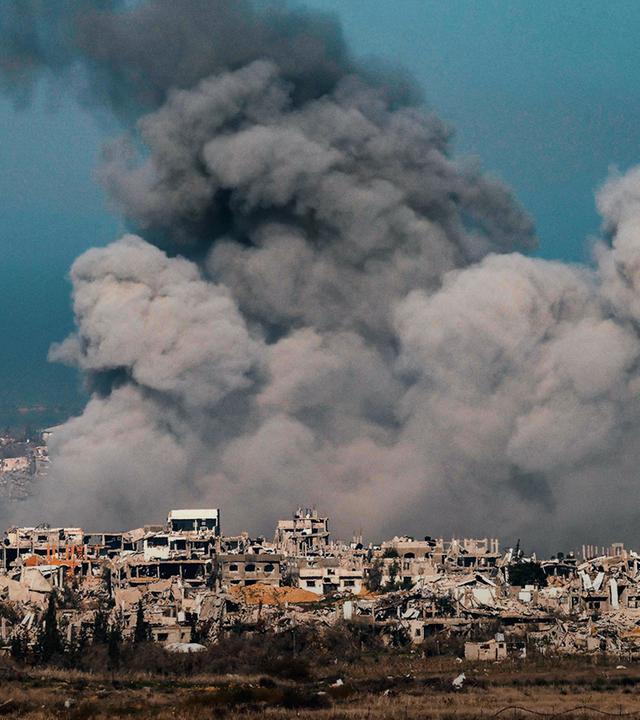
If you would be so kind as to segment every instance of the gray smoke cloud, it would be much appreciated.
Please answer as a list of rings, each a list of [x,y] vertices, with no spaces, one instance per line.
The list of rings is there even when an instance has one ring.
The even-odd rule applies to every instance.
[[[155,0],[130,6],[108,3],[44,3],[33,1],[0,5],[1,73],[5,88],[21,99],[40,75],[71,78],[80,98],[121,119],[125,133],[106,149],[97,177],[132,227],[132,234],[79,257],[71,271],[77,332],[51,349],[51,358],[80,368],[93,394],[83,414],[66,422],[53,436],[51,477],[25,512],[44,512],[55,522],[125,527],[161,517],[169,506],[220,504],[228,529],[270,530],[275,518],[299,503],[314,503],[331,514],[339,531],[493,534],[539,541],[539,546],[632,537],[637,486],[639,399],[640,170],[610,179],[597,196],[611,244],[598,244],[590,268],[534,259],[518,253],[535,245],[531,221],[502,184],[449,152],[450,129],[419,104],[410,80],[397,71],[366,68],[351,57],[335,19],[278,5],[192,0],[177,3]]]

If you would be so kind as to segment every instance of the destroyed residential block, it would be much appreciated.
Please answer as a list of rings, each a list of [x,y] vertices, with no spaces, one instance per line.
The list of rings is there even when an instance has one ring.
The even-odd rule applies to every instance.
[[[216,508],[209,509],[175,509],[170,511],[168,515],[167,524],[169,528],[172,532],[196,533],[212,533],[219,537],[220,533],[220,511]]]
[[[342,567],[340,565],[328,566],[321,564],[298,568],[293,577],[296,584],[300,588],[314,593],[318,595],[329,595],[333,593],[349,593],[358,594],[363,590],[363,577],[364,573],[362,568]]]
[[[222,554],[217,557],[218,569],[221,586],[226,589],[235,586],[244,587],[259,584],[265,585],[280,586],[282,578],[282,556],[275,554]]]
[[[110,621],[122,622],[125,639],[133,637],[139,604],[153,640],[164,643],[190,643],[193,628],[210,643],[232,632],[288,632],[295,623],[319,629],[338,623],[365,624],[387,644],[407,641],[420,645],[428,638],[482,636],[489,622],[507,635],[482,643],[466,643],[465,654],[469,660],[495,660],[506,656],[506,646],[523,648],[526,643],[544,653],[611,653],[640,659],[640,571],[638,554],[618,544],[592,557],[591,548],[585,548],[586,559],[579,563],[571,553],[539,562],[509,549],[501,556],[497,541],[486,539],[418,539],[401,535],[376,546],[357,541],[345,543],[329,539],[328,520],[315,510],[298,509],[290,520],[279,520],[273,543],[244,533],[234,536],[221,535],[219,510],[171,510],[165,524],[147,525],[124,532],[85,533],[81,528],[22,527],[8,529],[0,547],[0,601],[11,606],[11,619],[0,626],[3,644],[10,643],[16,633],[25,634],[31,644],[36,640],[50,593],[74,593],[74,605],[58,611],[65,634],[91,631],[98,608],[112,608]],[[544,570],[531,584],[510,585],[524,563]]]
[[[277,524],[274,543],[279,551],[286,555],[296,556],[317,555],[323,554],[329,544],[328,518],[320,517],[316,509],[298,508],[290,520],[279,520]]]
[[[496,661],[507,657],[507,651],[506,642],[503,640],[492,639],[485,642],[465,642],[465,659],[472,661]]]

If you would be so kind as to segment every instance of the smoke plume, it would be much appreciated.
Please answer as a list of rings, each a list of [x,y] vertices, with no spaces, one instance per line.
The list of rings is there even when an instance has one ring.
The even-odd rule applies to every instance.
[[[77,331],[51,350],[51,358],[82,370],[92,396],[83,414],[60,427],[52,439],[52,473],[27,512],[44,511],[55,522],[123,528],[161,517],[171,505],[220,505],[227,529],[270,529],[275,518],[300,503],[314,503],[331,514],[342,533],[361,527],[373,535],[391,532],[521,535],[545,544],[630,536],[635,519],[640,421],[640,170],[609,180],[597,197],[611,243],[596,245],[592,267],[570,266],[520,255],[535,244],[531,221],[503,185],[449,152],[450,131],[438,117],[425,110],[410,78],[396,69],[366,66],[352,57],[334,18],[288,7],[227,0],[150,0],[139,4],[25,1],[0,5],[0,68],[3,88],[23,103],[40,77],[62,80],[85,102],[121,121],[124,133],[107,147],[97,177],[132,229],[131,234],[79,257],[71,270]]]

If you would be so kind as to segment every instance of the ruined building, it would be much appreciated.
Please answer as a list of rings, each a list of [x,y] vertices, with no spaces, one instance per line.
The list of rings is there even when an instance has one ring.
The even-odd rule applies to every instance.
[[[274,541],[275,545],[288,555],[300,555],[304,556],[313,554],[322,555],[328,547],[329,541],[328,518],[320,517],[316,509],[298,508],[290,520],[278,520]]]
[[[465,639],[467,659],[497,661],[516,651],[521,658],[528,648],[545,653],[609,653],[640,658],[640,555],[618,543],[607,549],[586,545],[580,561],[571,553],[539,561],[509,548],[502,554],[497,540],[397,536],[380,544],[336,541],[329,536],[328,520],[313,509],[298,509],[290,520],[278,520],[273,541],[243,533],[233,536],[223,535],[218,508],[170,510],[166,522],[121,532],[87,532],[80,527],[52,528],[47,525],[7,529],[0,550],[0,600],[7,609],[0,621],[0,651],[8,652],[16,636],[34,647],[51,592],[74,601],[59,610],[59,624],[69,642],[80,634],[91,635],[98,611],[121,625],[125,638],[133,636],[139,606],[152,639],[169,646],[194,641],[215,642],[226,633],[280,632],[300,623],[321,630],[342,623],[366,626],[366,632],[376,634],[386,643],[421,643],[455,637]]]

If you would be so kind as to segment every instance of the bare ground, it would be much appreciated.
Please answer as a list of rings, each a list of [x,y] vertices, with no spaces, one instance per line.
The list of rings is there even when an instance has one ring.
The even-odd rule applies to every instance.
[[[87,673],[48,669],[22,669],[7,665],[0,668],[0,717],[33,720],[82,720],[90,718],[188,719],[229,718],[288,720],[292,718],[312,718],[318,720],[366,720],[435,718],[441,720],[472,720],[497,716],[512,720],[519,717],[535,718],[542,715],[583,718],[634,716],[640,718],[640,664],[615,661],[594,661],[588,658],[505,661],[499,664],[473,664],[450,658],[424,658],[417,654],[366,657],[360,662],[348,665],[339,663],[300,683],[267,676],[203,675],[188,677],[162,677],[143,674]],[[463,671],[467,677],[461,690],[454,690],[450,682]]]

